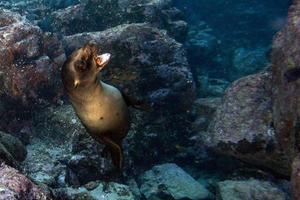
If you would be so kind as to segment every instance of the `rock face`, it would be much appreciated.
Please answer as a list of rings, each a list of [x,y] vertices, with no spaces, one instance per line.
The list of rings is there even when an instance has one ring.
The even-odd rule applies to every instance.
[[[299,200],[300,198],[300,155],[299,155],[297,156],[296,156],[292,164],[292,168],[291,181],[292,187],[293,197],[295,200]]]
[[[54,77],[56,68],[58,63],[53,62],[55,61],[59,62],[59,56],[63,55],[63,53],[55,44],[52,36],[43,35],[43,34],[40,28],[31,24],[28,20],[16,13],[6,10],[0,9],[0,16],[1,14],[0,25],[1,29],[0,34],[2,36],[0,39],[0,81],[2,86],[1,89],[0,94],[15,99],[19,99],[25,105],[32,101],[38,104],[39,98],[44,93],[40,90],[44,85],[46,83],[47,86],[53,86],[56,79]],[[50,42],[53,49],[48,46]],[[48,53],[48,49],[53,52]]]
[[[132,193],[127,186],[121,184],[115,183],[109,183],[108,187],[104,192],[103,188],[103,184],[101,183],[97,186],[97,184],[95,189],[89,190],[84,187],[76,188],[67,188],[57,189],[55,192],[56,199],[69,200],[79,200],[83,199],[92,200],[134,200],[135,198]]]
[[[300,34],[299,19],[300,5],[298,1],[294,1],[294,5],[290,8],[288,20],[286,27],[278,33],[274,41],[272,54],[273,90],[273,107],[274,125],[279,144],[280,150],[284,152],[287,158],[287,163],[290,164],[299,151],[300,147],[300,140],[299,136],[300,130],[300,109],[299,111],[300,104],[299,100],[300,96],[299,68],[300,64]]]
[[[175,164],[165,164],[159,165],[154,167],[150,170],[146,172],[141,176],[139,180],[141,184],[140,189],[141,192],[147,200],[162,200],[166,199],[175,200],[185,199],[190,200],[194,200],[207,199],[210,195],[208,191],[194,179]]]
[[[103,72],[103,80],[122,89],[130,95],[136,98],[144,100],[148,105],[152,105],[153,111],[148,112],[132,111],[134,117],[131,131],[128,137],[127,144],[130,145],[129,150],[129,154],[135,164],[129,168],[133,168],[136,164],[148,166],[163,158],[168,159],[174,159],[174,154],[177,152],[176,145],[185,145],[190,134],[186,127],[189,114],[195,94],[195,90],[191,72],[188,67],[183,46],[167,36],[165,32],[151,27],[145,24],[131,24],[129,25],[122,25],[102,32],[84,33],[65,37],[64,42],[67,52],[71,52],[85,43],[89,41],[93,41],[97,43],[103,52],[110,52],[113,56],[110,63]]]
[[[126,23],[135,23],[146,22],[155,27],[162,28],[168,30],[169,34],[180,41],[183,41],[187,32],[187,23],[183,21],[183,16],[179,10],[171,6],[171,0],[162,0],[158,1],[154,0],[139,0],[135,1],[121,0],[106,1],[100,0],[95,0],[93,1],[87,1],[67,7],[63,9],[57,10],[40,22],[41,26],[48,30],[56,32],[60,32],[67,35],[71,35],[76,33],[100,31]],[[94,7],[98,4],[97,8]]]
[[[2,163],[0,166],[0,176],[1,192],[0,199],[3,200],[10,200],[29,199],[44,200],[51,199],[45,195],[38,187],[18,171]]]
[[[289,165],[286,161],[285,156],[278,150],[277,142],[272,125],[272,114],[271,91],[271,76],[269,72],[263,72],[258,74],[245,77],[235,82],[227,90],[222,103],[217,112],[213,123],[211,127],[211,137],[208,143],[215,147],[220,152],[231,155],[250,163],[268,168],[282,174],[289,174]]]
[[[284,193],[279,189],[268,182],[255,180],[253,179],[254,180],[240,181],[229,181],[231,180],[220,182],[218,184],[218,194],[217,199],[220,200],[254,200],[252,199],[259,200],[286,200],[286,197]]]
[[[20,140],[8,134],[4,133],[0,131],[0,158],[8,164],[16,167],[18,164],[18,162],[24,161],[26,157],[27,151],[25,147]]]

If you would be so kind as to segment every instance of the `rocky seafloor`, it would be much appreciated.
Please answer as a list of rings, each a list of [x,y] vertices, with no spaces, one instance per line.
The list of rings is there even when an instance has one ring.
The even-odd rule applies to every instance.
[[[263,2],[190,0],[55,0],[49,1],[29,0],[0,1],[0,200],[34,199],[77,200],[198,200],[202,199],[231,200],[279,200],[300,199],[299,112],[300,44],[300,2],[267,0]],[[91,41],[95,42],[101,51],[112,53],[111,62],[101,75],[102,80],[116,86],[152,106],[151,111],[143,111],[130,108],[132,125],[128,135],[124,142],[125,160],[122,177],[110,174],[112,167],[110,159],[100,156],[104,146],[91,139],[75,114],[64,92],[60,77],[61,66],[72,51]]]

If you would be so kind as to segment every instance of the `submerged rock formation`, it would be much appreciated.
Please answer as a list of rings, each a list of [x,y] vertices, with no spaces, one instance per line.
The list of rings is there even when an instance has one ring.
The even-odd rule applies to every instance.
[[[106,189],[104,189],[104,185],[101,183],[91,182],[84,187],[74,188],[68,187],[70,188],[63,188],[57,189],[54,191],[54,195],[56,199],[67,200],[79,200],[83,199],[92,200],[134,200],[135,198],[130,190],[128,186],[112,182],[108,184]],[[93,187],[89,188],[89,186],[90,185]]]
[[[299,22],[300,18],[299,14],[300,10],[300,5],[298,1],[294,1],[294,5],[290,8],[288,20],[287,24],[283,30],[278,33],[274,41],[272,56],[272,72],[273,79],[272,83],[273,87],[273,113],[275,132],[278,139],[280,149],[286,156],[287,161],[290,165],[294,158],[298,153],[300,149],[300,104],[299,100],[300,96],[300,84],[299,80],[300,76],[300,32]]]
[[[168,30],[169,34],[179,41],[183,41],[187,32],[187,23],[183,20],[183,16],[179,10],[171,6],[171,0],[162,0],[158,1],[154,0],[137,0],[133,1],[121,0],[106,1],[100,0],[95,0],[93,1],[88,1],[73,5],[63,9],[58,10],[45,17],[45,19],[39,23],[45,29],[54,32],[59,32],[67,35],[71,35],[76,33],[100,31],[126,23],[137,23],[146,22],[150,24],[154,27],[160,28]],[[98,4],[97,8],[94,7]]]
[[[227,89],[221,105],[217,111],[216,116],[211,126],[211,136],[207,143],[220,152],[228,154],[236,157],[252,164],[268,168],[282,174],[289,174],[289,166],[285,158],[278,149],[277,140],[272,125],[272,111],[271,88],[271,74],[268,72],[262,72],[262,73],[245,77],[235,82]]]
[[[162,200],[166,199],[175,200],[185,199],[188,200],[194,200],[207,199],[210,197],[210,193],[201,185],[189,175],[180,168],[175,164],[164,164],[162,165],[155,166],[150,170],[145,172],[140,178],[141,186],[140,190],[147,200],[153,200],[151,199]]]
[[[40,189],[25,176],[18,171],[2,163],[1,165],[0,163],[0,176],[1,192],[0,199],[3,200],[17,200],[24,199],[46,200],[50,200],[51,198],[49,197]]]
[[[45,97],[45,95],[41,88],[45,89],[44,84],[48,87],[55,84],[55,72],[57,72],[58,64],[61,64],[61,57],[64,53],[60,47],[55,45],[55,39],[50,35],[44,34],[40,28],[32,24],[19,14],[6,10],[0,8],[0,16],[1,14],[0,25],[1,28],[0,33],[1,36],[0,41],[0,81],[2,86],[0,90],[0,94],[11,98],[20,100],[23,105],[27,105],[31,102],[37,103],[40,101],[39,97]]]
[[[21,141],[13,136],[0,131],[0,158],[1,160],[6,162],[7,164],[12,166],[17,167],[19,162],[21,162],[25,160],[27,153],[26,147],[23,145]]]
[[[217,199],[220,200],[253,200],[251,199],[260,200],[286,200],[287,198],[283,191],[280,190],[280,189],[273,185],[269,182],[252,179],[253,180],[241,181],[233,181],[229,180],[221,182],[218,183],[218,190]]]

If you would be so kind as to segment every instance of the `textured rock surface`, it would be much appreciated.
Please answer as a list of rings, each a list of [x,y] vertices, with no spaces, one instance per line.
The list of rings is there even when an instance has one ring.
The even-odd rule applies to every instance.
[[[296,200],[300,199],[300,155],[297,155],[294,160],[292,164],[292,168],[291,181],[292,186],[293,198]]]
[[[121,24],[146,22],[155,27],[162,28],[168,30],[169,34],[180,41],[183,41],[187,32],[187,23],[181,19],[184,19],[180,11],[171,5],[171,0],[138,0],[134,1],[122,0],[105,1],[101,0],[95,0],[93,1],[87,1],[62,9],[56,11],[47,16],[46,19],[40,22],[41,26],[51,31],[63,33],[67,35],[71,35],[76,33],[98,31],[102,31],[108,28],[114,27]]]
[[[220,182],[218,184],[218,194],[217,199],[220,200],[254,200],[252,199],[259,200],[286,200],[286,197],[284,193],[279,189],[271,184],[270,182],[260,181],[252,179],[253,180],[241,181],[229,181],[231,180]]]
[[[231,155],[250,163],[260,166],[266,167],[282,174],[289,174],[289,165],[286,160],[277,147],[277,142],[272,125],[272,114],[271,91],[271,76],[268,71],[254,75],[251,75],[234,82],[227,90],[222,103],[216,114],[214,121],[211,127],[212,135],[208,143],[217,148],[219,152]]]
[[[38,187],[18,171],[2,163],[0,166],[0,176],[1,192],[0,199],[3,200],[10,200],[29,199],[44,200],[51,199],[45,195]]]
[[[4,85],[1,88],[0,94],[5,95],[14,99],[19,99],[23,105],[27,105],[30,101],[39,102],[39,97],[45,95],[40,89],[46,89],[43,84],[47,83],[48,88],[54,85],[55,80],[54,75],[58,64],[54,62],[55,58],[58,62],[58,57],[64,54],[55,44],[52,36],[46,34],[44,35],[39,27],[33,25],[23,17],[16,13],[6,10],[0,9],[0,16],[1,14],[0,25],[1,28],[0,33],[1,36],[0,41],[0,63],[1,85]],[[55,50],[48,46],[50,42],[52,47],[57,48]],[[48,54],[48,50],[53,51]]]
[[[207,199],[210,195],[208,191],[201,185],[189,175],[175,164],[165,164],[161,165],[155,166],[150,170],[145,172],[140,178],[139,182],[141,183],[140,190],[147,200],[162,200],[167,199],[178,200],[182,199],[193,200]]]
[[[127,186],[121,184],[110,182],[104,192],[103,188],[103,184],[101,183],[96,185],[96,187],[90,190],[86,189],[85,187],[75,188],[64,188],[58,189],[55,191],[55,195],[57,199],[68,200],[83,200],[81,199],[88,200],[134,200],[135,198],[132,193]]]
[[[300,147],[299,139],[300,127],[300,109],[299,111],[300,104],[299,100],[300,96],[299,68],[300,64],[300,31],[299,22],[300,18],[299,14],[300,10],[300,5],[298,1],[294,1],[294,5],[290,8],[288,20],[286,27],[278,33],[274,41],[272,56],[272,65],[273,79],[272,83],[273,87],[273,107],[274,125],[279,144],[279,148],[284,152],[287,158],[287,163],[291,166],[292,161],[299,151]]]
[[[31,135],[33,136],[28,146],[27,144],[28,154],[26,160],[21,164],[26,172],[34,181],[41,182],[50,186],[61,185],[65,185],[65,177],[66,165],[71,156],[72,142],[72,138],[76,135],[82,132],[84,134],[84,129],[74,112],[73,108],[69,105],[64,105],[60,106],[52,106],[45,109],[45,112],[39,112],[35,113],[34,123]]]
[[[12,166],[17,166],[17,163],[22,161],[26,158],[27,152],[26,148],[19,139],[16,138],[11,135],[5,133],[0,131],[0,158],[8,164]]]

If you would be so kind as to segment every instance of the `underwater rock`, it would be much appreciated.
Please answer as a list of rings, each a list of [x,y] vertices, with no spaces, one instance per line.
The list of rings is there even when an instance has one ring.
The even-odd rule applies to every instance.
[[[207,76],[203,75],[197,77],[197,83],[198,87],[197,88],[197,93],[203,97],[222,97],[224,94],[226,89],[229,85],[230,84],[228,81],[220,79],[211,78]]]
[[[0,131],[0,159],[1,159],[7,163],[7,164],[12,166],[15,167],[19,164],[16,164],[25,160],[27,153],[27,151],[25,147],[20,140],[13,136]]]
[[[233,59],[232,64],[233,62],[233,68],[230,73],[231,73],[231,80],[236,80],[237,78],[256,73],[262,69],[266,68],[268,63],[267,56],[268,48],[259,47],[258,48],[252,49],[239,48],[234,51]]]
[[[152,107],[152,111],[140,111],[132,110],[134,131],[132,128],[128,137],[127,142],[130,159],[134,163],[128,168],[133,169],[139,165],[143,165],[148,166],[164,159],[173,159],[175,154],[179,152],[175,145],[183,146],[188,143],[188,139],[191,131],[187,129],[189,117],[195,96],[195,88],[191,72],[188,66],[183,46],[167,35],[165,31],[162,31],[144,24],[126,24],[101,32],[83,33],[65,37],[63,41],[66,47],[66,52],[71,52],[89,41],[93,41],[97,43],[102,52],[108,52],[112,54],[111,63],[103,70],[102,79],[126,92],[131,96],[140,99]]]
[[[73,155],[67,164],[66,177],[66,182],[70,184],[71,185],[79,186],[87,183],[91,181],[97,180],[103,178],[103,169],[101,169],[101,160],[97,159],[92,159],[91,157],[83,155]]]
[[[140,190],[141,192],[147,200],[154,200],[152,199],[161,200],[167,199],[174,200],[178,200],[182,199],[193,200],[207,199],[210,195],[209,191],[207,190],[189,175],[175,164],[164,164],[162,165],[154,166],[151,170],[147,171],[142,175],[141,175],[139,179],[140,185]]]
[[[26,148],[19,139],[11,135],[0,131],[0,142],[14,158],[17,161],[21,162],[25,160],[26,156],[27,153]]]
[[[183,21],[183,16],[179,10],[171,6],[171,1],[167,0],[162,0],[158,1],[154,0],[118,1],[111,1],[95,0],[93,1],[88,1],[78,4],[69,6],[69,7],[52,12],[49,16],[46,16],[44,20],[40,22],[40,26],[44,29],[49,31],[62,33],[66,35],[71,35],[77,33],[97,31],[102,31],[108,28],[111,28],[121,24],[130,23],[137,23],[146,22],[156,27],[168,30],[169,34],[179,41],[184,41],[187,31],[187,23]]]
[[[51,198],[47,196],[47,195],[25,176],[15,169],[8,166],[2,163],[0,166],[0,176],[1,192],[0,199],[3,200],[11,200],[28,199],[47,200]]]
[[[57,64],[53,61],[55,58],[55,53],[63,54],[62,53],[57,46],[55,51],[48,54],[47,50],[51,51],[52,49],[43,44],[47,44],[40,28],[32,24],[24,17],[16,13],[4,9],[0,9],[0,16],[1,14],[0,25],[1,28],[0,33],[1,36],[0,41],[0,50],[1,82],[3,83],[3,87],[1,90],[2,98],[12,98],[5,101],[7,105],[17,99],[19,104],[26,106],[30,105],[30,101],[38,104],[44,101],[40,98],[41,96],[51,102],[51,96],[56,92],[45,94],[42,89],[49,89],[50,86],[53,90],[53,85],[55,85],[55,80],[54,75],[56,75]]]
[[[229,180],[221,182],[218,183],[217,195],[217,199],[220,200],[254,200],[252,199],[259,200],[285,200],[287,199],[283,191],[280,190],[280,189],[273,185],[269,182],[256,180],[254,179],[249,179],[251,180],[239,181],[235,181]]]
[[[217,97],[215,98],[201,98],[197,99],[194,103],[194,109],[196,116],[197,114],[197,118],[194,123],[194,124],[197,128],[196,127],[197,131],[207,131],[208,127],[210,123],[213,119],[215,115],[215,113],[217,109],[221,104],[222,99]]]
[[[272,58],[272,70],[273,82],[272,80],[273,90],[272,96],[273,102],[273,109],[274,127],[280,150],[283,152],[286,157],[286,161],[287,165],[291,166],[292,161],[299,152],[300,142],[299,138],[300,118],[300,109],[299,111],[300,103],[299,101],[300,95],[299,69],[300,63],[300,34],[299,19],[300,5],[298,1],[293,1],[294,5],[289,10],[288,20],[286,25],[276,36],[273,43]],[[290,175],[291,168],[285,175]]]
[[[206,143],[211,146],[220,153],[224,153],[238,158],[253,165],[265,167],[281,174],[286,174],[289,168],[289,165],[284,157],[278,149],[277,142],[274,131],[272,127],[272,114],[271,91],[271,76],[269,72],[263,72],[258,74],[248,76],[240,79],[235,82],[227,89],[221,105],[216,112],[216,116],[210,128],[211,132],[210,137]]]
[[[297,155],[294,160],[292,164],[292,169],[291,180],[293,196],[295,200],[299,200],[300,198],[300,155]]]
[[[72,144],[73,138],[80,133],[86,134],[84,127],[82,126],[71,105],[63,105],[59,106],[52,106],[44,108],[43,112],[38,110],[34,112],[32,133],[31,134],[32,138],[27,146],[28,154],[26,160],[21,164],[26,172],[34,181],[43,183],[50,186],[55,186],[65,184],[65,176],[66,166],[69,160],[72,156]]]
[[[104,191],[103,187],[103,183],[99,183],[95,189],[89,190],[88,189],[84,187],[74,188],[69,188],[71,187],[65,188],[55,189],[54,191],[54,195],[56,199],[69,200],[83,200],[81,199],[91,200],[134,200],[135,198],[130,190],[128,186],[112,182],[110,182],[107,187],[105,191]]]

